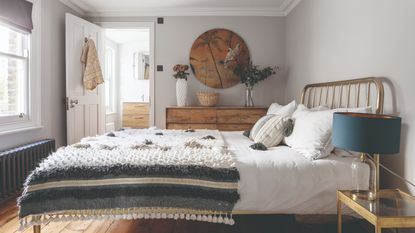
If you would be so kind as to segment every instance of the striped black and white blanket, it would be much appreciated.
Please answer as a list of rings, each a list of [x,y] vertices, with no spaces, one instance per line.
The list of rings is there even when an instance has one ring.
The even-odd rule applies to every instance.
[[[221,135],[218,131],[199,130],[193,132],[145,129],[147,130],[124,130],[101,136],[85,138],[80,143],[61,148],[42,162],[28,177],[24,187],[24,191],[18,202],[20,208],[21,228],[53,221],[65,221],[91,219],[155,219],[160,218],[183,219],[234,224],[230,214],[239,198],[238,187],[239,174],[234,165],[234,158],[227,150]]]

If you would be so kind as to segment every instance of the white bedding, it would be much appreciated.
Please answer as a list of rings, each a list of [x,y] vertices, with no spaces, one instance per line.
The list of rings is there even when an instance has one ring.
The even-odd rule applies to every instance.
[[[266,151],[258,151],[248,148],[253,142],[241,134],[243,132],[221,132],[227,145],[236,158],[236,166],[240,172],[239,191],[241,198],[235,206],[235,210],[245,210],[260,212],[269,212],[285,214],[336,214],[336,190],[341,189],[352,189],[351,171],[350,167],[353,157],[343,157],[332,155],[324,159],[311,161],[293,150],[286,146],[281,146],[270,148]],[[362,177],[362,183],[368,183],[369,177]]]

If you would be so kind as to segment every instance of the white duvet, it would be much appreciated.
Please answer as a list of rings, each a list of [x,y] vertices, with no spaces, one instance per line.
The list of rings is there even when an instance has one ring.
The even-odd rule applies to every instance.
[[[242,132],[221,132],[226,144],[236,158],[236,166],[240,173],[239,192],[241,197],[235,207],[235,210],[278,213],[285,214],[336,214],[336,190],[343,189],[352,189],[351,170],[350,166],[354,157],[344,157],[332,155],[324,159],[310,161],[303,156],[286,146],[280,146],[271,148],[266,151],[258,151],[248,148],[253,142],[242,135]],[[369,177],[361,177],[363,183],[368,183]]]

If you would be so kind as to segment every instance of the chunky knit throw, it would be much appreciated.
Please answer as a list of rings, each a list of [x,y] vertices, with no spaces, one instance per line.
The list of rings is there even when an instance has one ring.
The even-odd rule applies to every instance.
[[[43,161],[28,177],[24,186],[24,191],[18,202],[20,208],[21,228],[53,221],[61,221],[91,219],[117,219],[160,218],[183,219],[233,224],[231,213],[235,204],[239,200],[238,187],[239,173],[234,165],[234,158],[224,145],[222,137],[218,131],[198,130],[194,132],[145,129],[147,130],[124,130],[101,136],[85,138],[79,143],[61,148]]]

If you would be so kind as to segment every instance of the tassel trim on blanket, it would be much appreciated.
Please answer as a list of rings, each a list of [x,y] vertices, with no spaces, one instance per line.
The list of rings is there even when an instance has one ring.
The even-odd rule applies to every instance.
[[[29,227],[37,225],[42,225],[51,222],[84,221],[93,220],[124,220],[147,219],[175,219],[173,220],[181,219],[205,222],[220,223],[228,225],[234,225],[235,223],[231,213],[206,211],[207,210],[198,210],[175,208],[121,208],[117,209],[109,209],[87,210],[81,210],[65,211],[53,213],[48,213],[37,215],[30,215],[20,219],[20,224],[19,231],[22,231]]]

